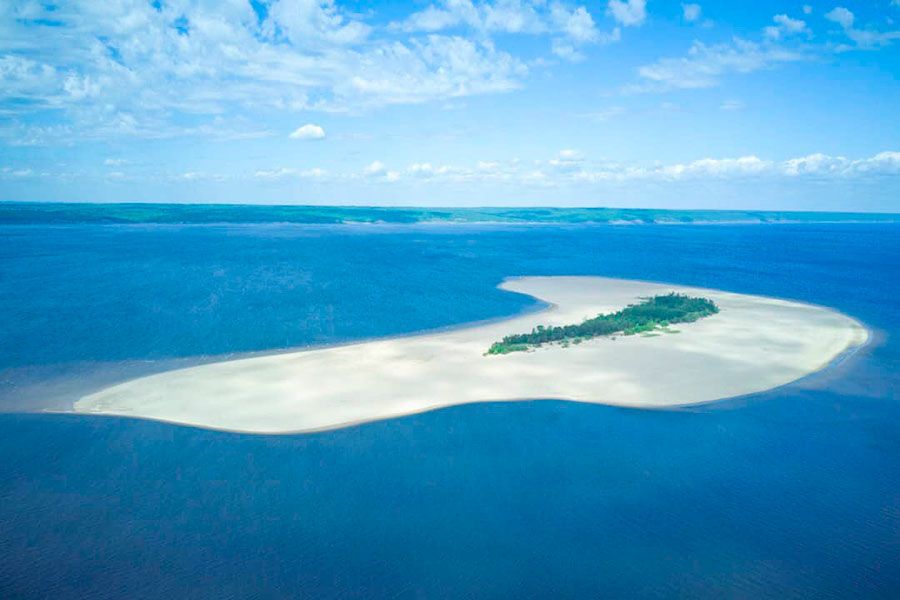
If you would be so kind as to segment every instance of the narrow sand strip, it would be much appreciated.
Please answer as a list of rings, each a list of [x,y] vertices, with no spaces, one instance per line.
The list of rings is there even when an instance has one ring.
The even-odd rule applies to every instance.
[[[504,281],[501,289],[532,295],[552,305],[545,310],[489,324],[443,332],[215,363],[138,378],[84,397],[75,404],[75,411],[149,418],[218,429],[265,433],[299,432],[332,428],[469,402],[532,399],[560,399],[636,407],[663,407],[705,402],[771,389],[823,368],[840,354],[867,341],[867,331],[857,321],[830,309],[788,301],[673,285],[591,277],[528,277]],[[682,333],[596,339],[566,348],[555,346],[500,356],[483,356],[490,344],[508,334],[529,331],[536,325],[563,325],[622,308],[644,297],[673,291],[712,298],[722,312],[694,323],[674,326]]]

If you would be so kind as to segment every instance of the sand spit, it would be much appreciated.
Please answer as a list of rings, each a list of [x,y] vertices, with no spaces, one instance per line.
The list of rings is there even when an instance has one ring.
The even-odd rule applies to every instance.
[[[503,281],[501,289],[533,296],[551,304],[547,309],[502,321],[449,331],[214,363],[142,377],[87,395],[75,404],[75,412],[141,417],[216,429],[262,433],[281,433],[322,430],[471,402],[534,399],[558,399],[635,407],[657,408],[705,402],[771,389],[823,368],[842,353],[867,341],[867,330],[850,317],[826,308],[776,299],[674,285],[592,277],[526,277]],[[564,348],[557,346],[499,356],[483,356],[490,344],[507,334],[528,331],[535,325],[562,325],[621,308],[646,296],[674,291],[712,298],[722,311],[698,322],[674,326],[681,333],[596,339]]]

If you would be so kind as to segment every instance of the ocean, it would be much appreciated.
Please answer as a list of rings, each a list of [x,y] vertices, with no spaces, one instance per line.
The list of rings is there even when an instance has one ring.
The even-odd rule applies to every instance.
[[[754,598],[900,598],[900,224],[892,222],[739,224],[492,223],[150,223],[32,217],[0,223],[0,582],[1,598],[616,598],[627,597]],[[506,316],[535,308],[533,299],[495,289],[504,277],[522,275],[596,275],[668,282],[793,299],[833,307],[864,322],[874,333],[872,344],[824,372],[770,392],[679,410],[639,410],[553,401],[466,405],[322,433],[277,436],[224,433],[139,420],[54,413],[88,390],[132,376],[225,357],[420,332]]]

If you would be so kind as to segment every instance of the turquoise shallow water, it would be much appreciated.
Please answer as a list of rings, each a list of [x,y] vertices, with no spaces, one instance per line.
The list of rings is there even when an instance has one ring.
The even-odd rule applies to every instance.
[[[218,225],[54,225],[0,226],[0,407],[13,411],[65,405],[74,390],[133,374],[208,357],[400,334],[507,315],[531,308],[533,300],[494,289],[501,278],[512,275],[587,274],[666,281],[803,300],[833,307],[862,320],[876,332],[876,343],[827,373],[769,393],[687,410],[641,411],[551,401],[464,406],[321,434],[286,436],[237,435],[124,419],[8,412],[0,421],[0,597],[212,598],[651,597],[896,597],[900,592],[900,346],[900,225],[887,224],[658,226]]]

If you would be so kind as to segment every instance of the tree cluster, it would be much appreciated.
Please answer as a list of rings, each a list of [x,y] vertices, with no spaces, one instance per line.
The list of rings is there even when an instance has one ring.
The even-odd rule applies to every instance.
[[[719,309],[712,300],[673,293],[651,297],[638,304],[631,305],[615,313],[602,314],[578,324],[547,327],[540,325],[528,333],[510,335],[495,343],[488,350],[487,354],[504,354],[512,352],[528,350],[546,343],[563,342],[579,343],[585,339],[616,334],[630,335],[649,331],[675,323],[691,322],[718,313]]]

